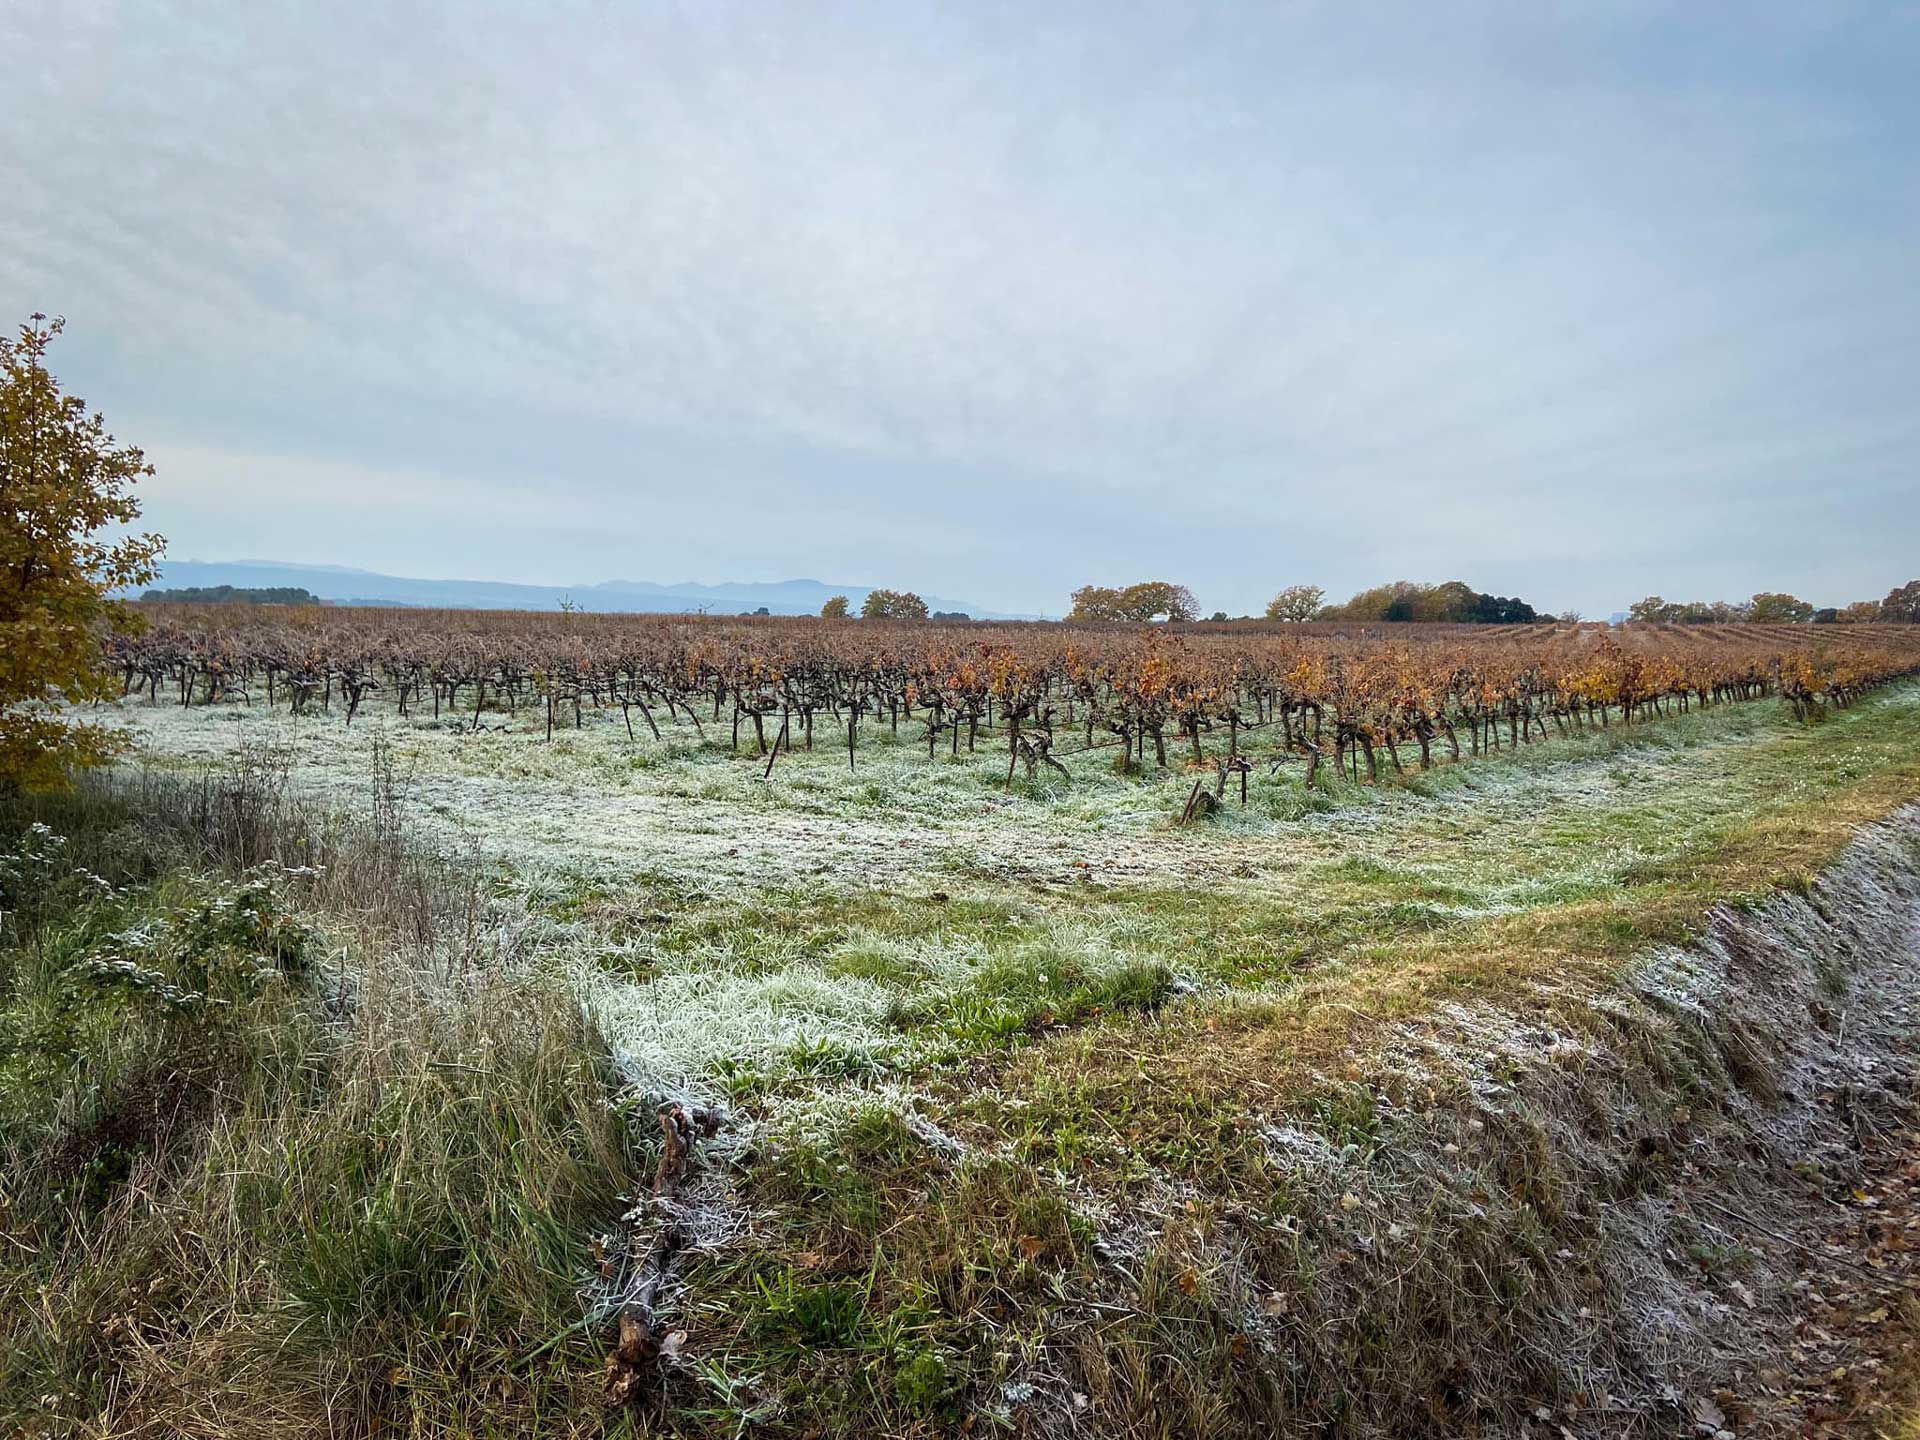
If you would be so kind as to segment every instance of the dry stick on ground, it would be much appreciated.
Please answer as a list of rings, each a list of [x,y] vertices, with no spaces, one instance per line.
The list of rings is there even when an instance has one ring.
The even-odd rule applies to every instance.
[[[712,1137],[719,1129],[720,1115],[711,1109],[686,1109],[675,1103],[660,1114],[664,1146],[652,1189],[655,1205],[667,1213],[636,1257],[633,1286],[618,1312],[615,1346],[606,1363],[605,1397],[611,1405],[629,1404],[642,1394],[646,1377],[654,1363],[677,1352],[679,1340],[675,1335],[661,1336],[656,1311],[659,1294],[672,1277],[674,1262],[689,1240],[685,1222],[670,1209],[685,1179],[695,1139]]]

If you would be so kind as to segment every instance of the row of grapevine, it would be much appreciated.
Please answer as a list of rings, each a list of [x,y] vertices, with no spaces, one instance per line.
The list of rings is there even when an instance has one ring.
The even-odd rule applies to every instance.
[[[1695,707],[1778,695],[1805,718],[1824,705],[1847,705],[1871,687],[1920,670],[1920,631],[1912,627],[1739,627],[1735,634],[1688,627],[1251,626],[1208,630],[1130,626],[860,624],[812,620],[152,605],[141,633],[113,638],[109,657],[131,694],[183,705],[242,703],[339,714],[348,725],[372,703],[405,715],[454,716],[463,727],[579,725],[586,710],[619,710],[630,735],[680,725],[765,756],[769,774],[781,751],[813,746],[820,722],[832,724],[852,766],[863,729],[914,727],[931,754],[1003,740],[1011,778],[1018,764],[1062,770],[1066,755],[1111,748],[1134,760],[1242,769],[1253,755],[1346,767],[1355,777],[1491,751]]]

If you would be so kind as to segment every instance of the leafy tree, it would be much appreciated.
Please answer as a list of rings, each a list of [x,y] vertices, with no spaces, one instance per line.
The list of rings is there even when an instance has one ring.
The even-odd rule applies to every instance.
[[[1085,585],[1071,593],[1072,606],[1066,618],[1070,621],[1095,622],[1115,621],[1120,619],[1121,592],[1115,588]]]
[[[1265,614],[1268,619],[1296,622],[1310,621],[1319,614],[1325,600],[1325,590],[1320,586],[1308,584],[1294,584],[1281,589],[1268,604]]]
[[[1141,622],[1150,621],[1163,616],[1171,622],[1191,622],[1198,617],[1198,601],[1186,586],[1163,581],[1149,581],[1131,585],[1121,592],[1120,605],[1122,618]]]
[[[1321,610],[1321,618],[1389,622],[1472,623],[1507,624],[1530,623],[1539,618],[1533,607],[1520,599],[1484,594],[1457,580],[1431,586],[1403,580],[1362,590],[1344,604]]]
[[[1689,602],[1678,607],[1678,613],[1675,618],[1684,624],[1722,624],[1733,623],[1750,618],[1751,605],[1717,601],[1713,602]]]
[[[1816,611],[1813,605],[1789,594],[1777,592],[1762,592],[1753,596],[1749,610],[1749,617],[1754,623],[1771,624],[1795,624],[1808,622]]]
[[[111,696],[111,676],[102,668],[101,633],[133,629],[139,617],[112,592],[150,582],[163,541],[155,535],[125,536],[111,543],[96,534],[137,520],[140,506],[129,492],[139,477],[154,473],[139,448],[117,446],[98,413],[89,415],[82,399],[63,395],[44,358],[64,323],[35,313],[14,340],[0,339],[0,783],[36,790],[61,786],[71,766],[104,763],[122,746],[113,731],[67,718],[60,706]]]
[[[849,613],[849,604],[848,597],[844,595],[837,595],[830,598],[824,603],[820,612],[821,617],[827,619],[842,619],[847,617]]]
[[[1358,592],[1342,605],[1330,606],[1323,612],[1325,618],[1366,621],[1384,621],[1390,618],[1390,613],[1400,608],[1411,619],[1412,596],[1419,588],[1403,581],[1371,587]]]
[[[1880,604],[1878,619],[1884,623],[1920,623],[1920,580],[1911,580],[1904,585],[1893,589]]]
[[[1637,622],[1696,624],[1730,623],[1747,618],[1751,606],[1735,605],[1723,601],[1710,602],[1668,602],[1658,596],[1650,596],[1630,607],[1629,618]]]
[[[1838,618],[1839,623],[1848,624],[1868,624],[1880,622],[1882,615],[1882,604],[1877,601],[1861,601],[1852,603],[1840,610]]]
[[[1408,619],[1434,623],[1459,623],[1489,619],[1480,612],[1495,598],[1476,591],[1463,582],[1455,580],[1431,587],[1409,587],[1412,593],[1397,597],[1395,609],[1404,607],[1406,612],[1389,615],[1393,619]]]
[[[924,620],[928,618],[928,607],[918,595],[912,592],[899,592],[887,589],[877,589],[870,592],[863,603],[862,614],[863,618]]]
[[[1192,621],[1198,617],[1198,602],[1186,586],[1163,581],[1147,581],[1120,589],[1089,585],[1072,592],[1073,605],[1066,619],[1072,621],[1151,621],[1163,616],[1170,621]]]
[[[1516,597],[1501,597],[1478,593],[1467,612],[1459,617],[1471,623],[1502,624],[1531,624],[1539,618],[1533,606]]]

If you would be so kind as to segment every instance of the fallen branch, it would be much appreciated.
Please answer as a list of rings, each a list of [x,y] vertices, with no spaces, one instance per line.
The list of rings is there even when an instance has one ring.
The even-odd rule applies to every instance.
[[[633,1280],[616,1314],[615,1345],[606,1363],[605,1396],[608,1405],[631,1404],[644,1392],[648,1375],[656,1371],[660,1361],[675,1358],[685,1340],[684,1331],[662,1332],[657,1313],[659,1295],[673,1277],[675,1261],[690,1239],[686,1225],[671,1206],[685,1180],[694,1142],[717,1134],[721,1117],[715,1110],[685,1108],[675,1103],[660,1113],[663,1147],[647,1208],[665,1212],[643,1246],[636,1245],[633,1252]]]

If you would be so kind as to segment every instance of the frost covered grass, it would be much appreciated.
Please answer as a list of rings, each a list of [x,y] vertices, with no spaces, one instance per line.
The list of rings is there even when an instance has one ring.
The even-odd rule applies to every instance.
[[[1121,943],[1118,931],[1070,918],[1042,922],[990,937],[968,927],[958,934],[898,933],[875,927],[852,927],[820,954],[802,937],[733,932],[702,944],[663,950],[646,980],[610,974],[590,955],[574,971],[588,1010],[636,1086],[665,1098],[711,1101],[717,1087],[736,1094],[782,1077],[859,1077],[914,1068],[944,1056],[1007,1043],[1039,1030],[1117,1008],[1156,1006],[1174,987],[1169,969],[1149,948]]]
[[[1732,706],[1540,744],[1365,787],[1330,778],[1309,792],[1294,768],[1254,776],[1248,803],[1186,830],[1172,824],[1192,780],[1186,771],[1119,773],[1103,751],[1073,759],[1073,780],[1007,786],[1000,752],[958,757],[871,735],[852,770],[823,722],[814,749],[781,755],[767,780],[762,759],[684,735],[629,740],[616,715],[587,714],[581,730],[460,732],[453,726],[369,714],[349,729],[334,716],[133,703],[116,714],[140,734],[142,763],[188,771],[266,746],[287,758],[293,783],[322,803],[362,805],[377,760],[408,823],[472,847],[504,894],[526,903],[540,932],[543,961],[568,975],[640,1090],[696,1098],[777,1086],[785,1076],[849,1079],[906,1072],[972,1050],[1003,1048],[1116,1009],[1153,1008],[1174,991],[1353,986],[1385,996],[1474,980],[1684,931],[1687,916],[1724,892],[1754,893],[1817,870],[1850,827],[1920,791],[1920,686],[1906,683],[1806,728],[1772,705]]]

